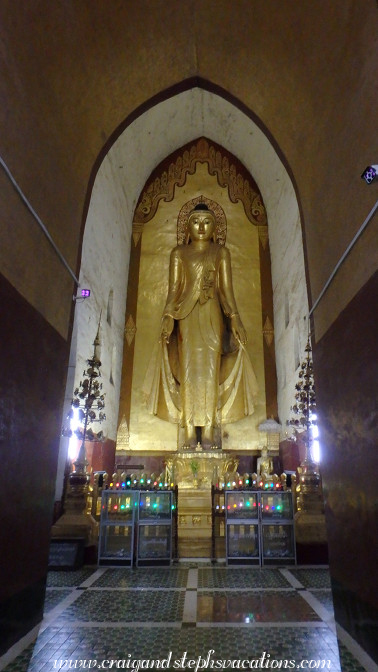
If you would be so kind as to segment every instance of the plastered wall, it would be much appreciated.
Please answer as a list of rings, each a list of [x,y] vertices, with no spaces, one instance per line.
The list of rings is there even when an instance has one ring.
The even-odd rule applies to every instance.
[[[310,0],[282,4],[281,0],[239,0],[237,6],[228,0],[142,1],[136,3],[96,0],[58,3],[0,0],[0,153],[75,273],[79,273],[82,236],[94,180],[103,156],[123,129],[160,101],[193,87],[216,94],[256,121],[270,139],[291,178],[299,207],[310,300],[315,300],[335,265],[377,199],[375,186],[367,187],[359,176],[368,164],[376,162],[376,105],[377,9],[375,0],[335,0],[332,4]],[[20,462],[47,485],[47,497],[30,502],[28,515],[39,523],[39,548],[35,548],[32,529],[25,527],[23,514],[12,516],[7,548],[15,559],[7,569],[6,580],[9,614],[17,604],[25,605],[23,589],[32,592],[30,619],[37,619],[41,609],[52,497],[52,473],[56,471],[57,450],[56,437],[60,430],[60,412],[45,431],[46,389],[59,390],[63,396],[71,332],[73,281],[63,268],[0,169],[0,266],[4,290],[2,308],[11,322],[2,319],[2,340],[7,367],[3,371],[4,398],[2,424],[3,484],[11,492],[17,480]],[[365,319],[357,314],[353,300],[366,287],[366,306],[370,306],[370,280],[376,267],[376,222],[371,222],[314,314],[315,334],[325,353],[317,362],[349,361],[348,341],[327,339],[327,333],[335,322],[343,335],[345,314],[353,332],[363,333]],[[360,585],[351,580],[354,565],[333,530],[341,530],[349,515],[346,506],[335,509],[330,534],[331,570],[354,600],[367,593],[375,567],[363,574]],[[329,382],[319,369],[316,382],[328,411],[335,419],[329,437],[329,452],[337,438],[340,410],[349,406],[349,398],[338,383],[338,400],[324,392]],[[361,554],[368,554],[369,524],[360,501],[356,501],[352,524],[359,528]],[[340,451],[324,473],[326,486],[332,491],[333,476],[346,455]],[[355,350],[356,366],[347,383],[351,391],[359,379],[358,369],[367,365],[360,349]],[[360,474],[370,475],[369,453],[353,452]],[[3,647],[28,627],[24,609],[9,639],[2,637]],[[156,164],[177,147],[165,137],[155,156]],[[29,549],[29,564],[35,569],[26,576],[19,553],[20,541]],[[145,165],[135,184],[135,200],[149,174],[154,165]],[[23,386],[25,366],[33,370],[33,395]],[[216,140],[232,149],[233,133],[231,125]],[[211,109],[209,123],[221,113],[220,129],[224,129],[229,110]],[[29,419],[39,417],[32,442],[27,440]],[[151,153],[161,132],[159,125],[147,139]],[[345,627],[351,628],[350,610],[341,606]],[[18,348],[8,347],[17,332],[23,335]],[[42,347],[42,333],[48,333],[47,350]],[[61,409],[59,393],[49,398]],[[355,416],[359,422],[364,416],[362,405]],[[350,463],[351,482],[357,469]],[[253,129],[247,137],[257,139]],[[170,124],[180,125],[177,116]]]

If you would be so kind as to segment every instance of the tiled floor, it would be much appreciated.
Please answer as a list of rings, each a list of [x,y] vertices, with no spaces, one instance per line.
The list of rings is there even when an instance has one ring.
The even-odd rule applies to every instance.
[[[187,564],[182,563],[168,568],[85,568],[78,571],[49,572],[44,619],[40,626],[0,660],[0,669],[9,672],[49,672],[58,669],[157,669],[209,670],[214,669],[281,669],[285,669],[284,660],[291,661],[294,669],[309,660],[303,669],[328,669],[334,672],[360,672],[378,669],[341,630],[337,643],[328,570],[324,568],[253,568]]]

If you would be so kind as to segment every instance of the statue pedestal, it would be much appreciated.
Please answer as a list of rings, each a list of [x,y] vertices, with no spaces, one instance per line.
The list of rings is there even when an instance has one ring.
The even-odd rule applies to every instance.
[[[63,514],[59,520],[51,527],[51,536],[54,538],[84,538],[86,547],[97,546],[98,542],[99,525],[95,519],[90,514],[82,513],[76,513],[68,512]]]
[[[328,564],[329,560],[325,517],[324,513],[316,512],[299,511],[294,515],[297,556],[297,562],[304,565],[309,564],[313,565],[322,564]]]
[[[51,536],[56,539],[81,538],[85,540],[86,553],[85,562],[95,561],[96,555],[96,548],[98,544],[98,523],[91,515],[86,512],[87,505],[88,483],[88,479],[87,474],[82,470],[71,472],[68,483],[68,488],[64,506],[65,510],[63,514],[52,527],[51,532]]]
[[[299,484],[296,488],[297,500],[296,498],[297,511],[294,516],[295,524],[295,530],[297,549],[297,559],[299,563],[309,563],[316,564],[328,561],[327,536],[321,482],[321,478],[316,464],[311,459],[307,457],[298,469],[299,477]]]
[[[327,538],[325,518],[324,513],[318,512],[299,511],[294,515],[296,542],[299,544],[307,545],[316,544],[327,544]]]
[[[178,486],[178,542],[179,558],[210,558],[212,554],[212,515],[211,486],[218,483],[226,472],[237,470],[238,459],[220,450],[200,451],[183,451],[174,456],[169,466],[173,473],[174,479]]]
[[[180,558],[211,558],[211,488],[197,489],[199,488],[186,488],[179,490],[178,500],[179,504],[178,517],[178,549]]]

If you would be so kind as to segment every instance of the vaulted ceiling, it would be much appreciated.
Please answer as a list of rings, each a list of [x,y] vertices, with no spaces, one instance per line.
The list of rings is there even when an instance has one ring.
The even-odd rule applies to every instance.
[[[93,180],[101,158],[124,127],[150,106],[195,85],[222,95],[255,120],[273,142],[292,177],[301,210],[312,298],[316,297],[348,243],[374,203],[375,195],[358,177],[364,167],[378,158],[371,155],[375,136],[377,9],[375,1],[336,0],[332,3],[304,0],[298,3],[275,0],[189,0],[185,2],[150,0],[70,0],[64,2],[0,0],[0,121],[2,130],[0,153],[73,269],[78,269],[82,233]],[[51,321],[48,304],[43,298],[46,284],[52,277],[67,301],[72,294],[72,281],[52,257],[46,241],[35,242],[30,232],[35,224],[10,188],[6,176],[0,174],[0,194],[3,204],[0,263],[3,273],[35,307]],[[365,263],[345,268],[332,295],[324,303],[328,324],[370,276],[375,264],[371,254],[372,234],[367,232],[356,251]],[[35,253],[43,263],[43,273],[24,261]],[[68,322],[67,310],[61,313],[61,321]]]

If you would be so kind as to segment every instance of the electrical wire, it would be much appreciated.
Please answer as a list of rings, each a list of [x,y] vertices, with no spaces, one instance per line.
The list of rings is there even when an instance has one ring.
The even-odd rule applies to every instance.
[[[62,263],[73,279],[78,286],[80,284],[78,279],[66,260],[55,243],[47,229],[38,215],[21,189],[12,174],[2,157],[0,155],[0,163],[16,191],[38,224],[51,245]]]
[[[26,197],[13,176],[3,159],[0,156],[0,163],[15,189],[26,206],[37,222],[64,266],[78,286],[80,284],[78,279],[52,238],[42,221]],[[316,300],[309,311],[308,317],[310,317],[323,297],[340,267],[362,233],[374,215],[378,207],[378,200],[372,209],[357,232],[349,245],[336,265]]]
[[[309,312],[308,317],[310,317],[318,305],[327,290],[340,267],[362,233],[373,217],[377,210],[378,206],[378,201],[377,201],[368,215],[361,226],[348,246],[336,265],[316,300],[312,306]]]

